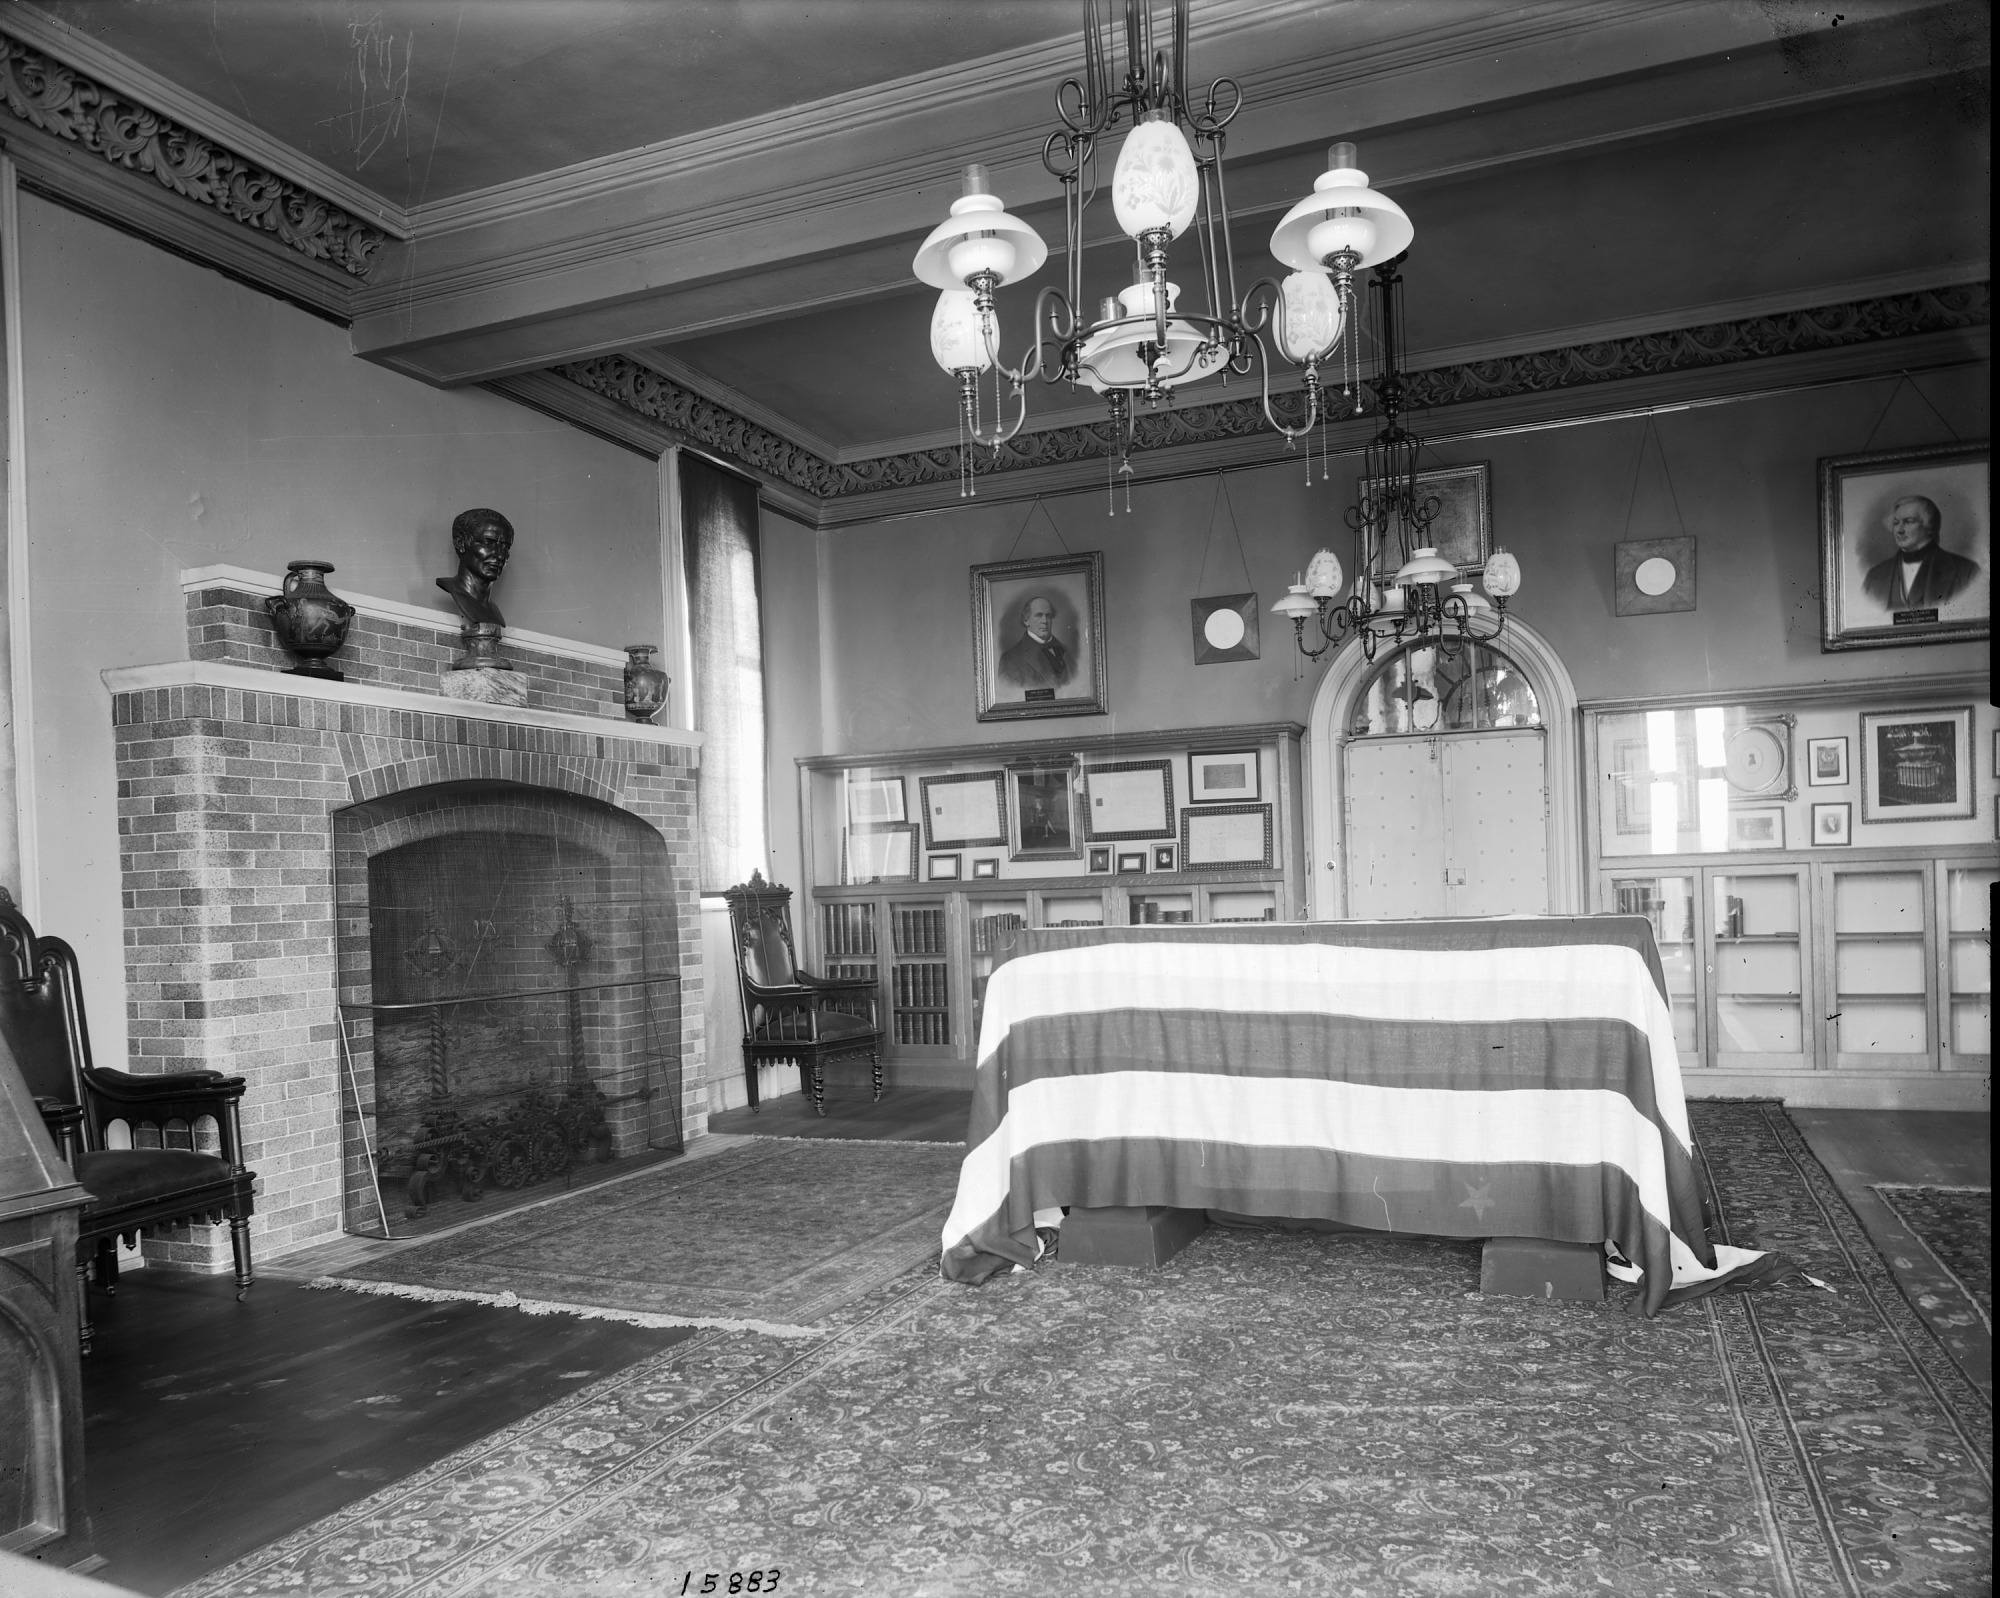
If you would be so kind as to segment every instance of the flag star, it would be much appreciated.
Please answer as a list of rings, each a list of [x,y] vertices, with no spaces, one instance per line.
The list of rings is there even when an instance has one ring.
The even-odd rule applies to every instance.
[[[1460,1203],[1459,1207],[1472,1209],[1477,1219],[1483,1222],[1486,1210],[1496,1204],[1491,1192],[1491,1180],[1476,1187],[1470,1184],[1463,1184],[1467,1187],[1468,1198]]]

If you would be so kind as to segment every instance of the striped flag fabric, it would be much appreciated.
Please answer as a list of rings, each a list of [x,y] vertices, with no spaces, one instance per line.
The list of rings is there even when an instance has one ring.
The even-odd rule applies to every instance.
[[[1409,922],[1023,929],[992,973],[985,994],[968,1148],[942,1246],[945,1278],[971,1284],[1036,1257],[1035,1212],[1059,1206],[1168,1206],[1331,1220],[1352,1226],[1454,1237],[1527,1236],[1617,1246],[1642,1272],[1642,1308],[1655,1314],[1671,1290],[1756,1261],[1738,1250],[1720,1265],[1709,1240],[1659,955],[1644,917],[1591,916]]]

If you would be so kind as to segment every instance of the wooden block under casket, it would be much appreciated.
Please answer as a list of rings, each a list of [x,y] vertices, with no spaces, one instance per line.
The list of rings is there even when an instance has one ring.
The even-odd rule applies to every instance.
[[[1204,1210],[1146,1206],[1134,1207],[1071,1208],[1061,1228],[1059,1259],[1066,1263],[1159,1266],[1174,1256],[1208,1225]]]
[[[1602,1246],[1524,1237],[1499,1237],[1487,1239],[1483,1247],[1480,1290],[1486,1294],[1580,1301],[1601,1301],[1604,1297],[1604,1255]]]

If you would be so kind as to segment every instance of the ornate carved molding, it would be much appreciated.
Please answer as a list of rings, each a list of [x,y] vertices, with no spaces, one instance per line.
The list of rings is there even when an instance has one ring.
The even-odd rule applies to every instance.
[[[59,139],[90,151],[117,168],[154,179],[161,187],[248,228],[271,236],[290,249],[364,280],[386,233],[337,205],[223,147],[15,38],[0,35],[0,99],[15,118]]]
[[[557,375],[662,425],[688,441],[703,446],[822,500],[838,492],[835,467],[821,456],[625,356],[614,354],[552,368]]]
[[[1406,378],[1406,404],[1415,411],[1527,395],[1926,334],[1969,329],[1990,324],[1989,281],[1682,328],[1416,371]],[[959,465],[955,449],[923,449],[838,464],[621,355],[611,355],[552,369],[563,378],[821,501],[955,481]],[[1152,451],[1255,434],[1264,427],[1259,401],[1248,399],[1188,405],[1136,419],[1137,448]],[[1109,422],[1025,433],[980,460],[980,476],[1077,462],[1116,453]],[[1294,426],[1303,414],[1299,396],[1276,396],[1274,406]]]

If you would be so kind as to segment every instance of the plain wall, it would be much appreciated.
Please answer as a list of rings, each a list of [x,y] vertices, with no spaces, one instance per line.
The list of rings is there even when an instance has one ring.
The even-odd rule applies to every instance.
[[[115,1064],[126,1055],[119,861],[110,706],[102,669],[187,658],[181,569],[223,563],[274,573],[304,555],[334,561],[333,589],[445,609],[433,580],[455,569],[448,528],[455,513],[475,505],[499,508],[516,526],[515,554],[495,593],[511,625],[610,646],[661,637],[659,512],[656,463],[481,390],[440,391],[356,359],[343,329],[70,211],[25,194],[20,203],[36,807],[43,924],[78,947],[99,1058]]]
[[[1307,484],[1304,457],[1228,474],[1223,498],[1213,476],[1134,487],[1131,514],[1110,515],[1103,489],[1051,498],[1036,505],[985,503],[835,530],[824,538],[820,682],[780,681],[773,694],[818,694],[827,753],[891,751],[984,741],[1305,719],[1324,664],[1301,661],[1287,625],[1269,609],[1320,545],[1330,545],[1351,570],[1352,541],[1341,514],[1352,500],[1358,459],[1335,457],[1331,482]],[[1820,457],[1987,436],[1989,365],[1925,374],[1897,393],[1895,377],[1662,415],[1654,420],[1668,476],[1649,442],[1639,468],[1643,421],[1618,419],[1452,445],[1426,457],[1425,466],[1489,461],[1494,540],[1519,556],[1524,584],[1512,607],[1559,651],[1583,699],[1706,692],[1980,670],[1989,658],[1985,643],[1823,653],[1820,644]],[[969,567],[1064,551],[1104,551],[1109,715],[983,724],[975,716]],[[1613,603],[1614,545],[1686,532],[1697,537],[1697,608],[1692,612],[1620,618]],[[1260,660],[1196,666],[1189,600],[1254,589],[1262,615]]]

